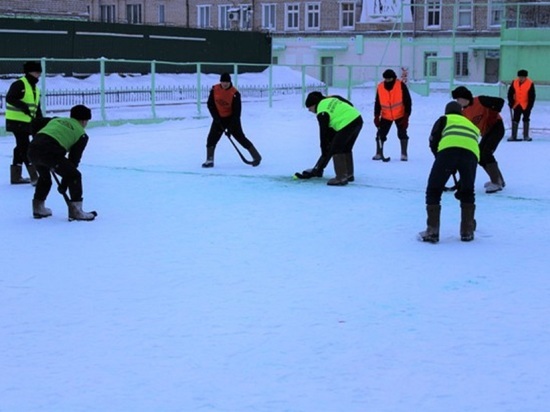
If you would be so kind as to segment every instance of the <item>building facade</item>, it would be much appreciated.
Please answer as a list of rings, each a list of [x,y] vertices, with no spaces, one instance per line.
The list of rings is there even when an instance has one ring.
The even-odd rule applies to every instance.
[[[96,21],[130,24],[164,25],[219,30],[262,31],[270,33],[273,39],[273,64],[307,67],[308,74],[314,75],[331,86],[350,76],[348,65],[352,67],[352,77],[358,81],[379,79],[381,70],[388,67],[404,71],[412,79],[436,82],[452,79],[468,82],[497,83],[501,79],[501,31],[505,22],[523,14],[515,5],[520,3],[491,0],[243,0],[62,0],[56,1],[33,1],[33,13],[81,18]],[[10,13],[16,15],[31,13],[28,0],[12,0],[8,6],[0,6],[0,14]],[[546,9],[535,10],[536,19],[543,21],[548,14],[548,3],[532,2],[528,4],[546,4]]]

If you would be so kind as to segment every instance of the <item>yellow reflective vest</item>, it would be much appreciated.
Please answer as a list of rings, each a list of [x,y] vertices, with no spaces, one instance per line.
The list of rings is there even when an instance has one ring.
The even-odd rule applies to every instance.
[[[458,114],[446,114],[447,123],[442,133],[442,136],[438,146],[438,152],[451,147],[456,147],[466,149],[472,151],[476,156],[479,162],[480,157],[480,153],[478,141],[480,133],[480,131],[472,122],[462,115]]]
[[[6,111],[5,116],[6,120],[12,120],[21,122],[26,123],[30,123],[32,119],[36,116],[36,114],[40,100],[40,92],[39,88],[35,88],[34,93],[32,87],[28,80],[24,77],[20,78],[23,83],[25,87],[24,97],[20,100],[26,104],[27,104],[31,113],[32,117],[25,113],[19,108],[15,107],[10,104],[6,104]]]

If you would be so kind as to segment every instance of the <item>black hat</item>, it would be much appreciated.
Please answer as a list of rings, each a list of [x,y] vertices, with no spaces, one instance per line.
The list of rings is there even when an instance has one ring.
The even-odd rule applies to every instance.
[[[445,114],[461,114],[462,112],[462,107],[459,103],[455,101],[450,101],[452,102],[447,103],[445,107]]]
[[[220,82],[231,82],[231,77],[229,73],[225,72],[226,73],[222,73],[220,77]]]
[[[466,99],[470,102],[474,101],[473,100],[473,96],[470,90],[463,86],[459,86],[452,91],[452,98],[455,99],[462,98]]]
[[[383,72],[383,78],[386,79],[396,79],[397,77],[396,73],[391,69],[388,69]]]
[[[34,61],[29,61],[25,63],[24,63],[23,67],[25,75],[26,74],[32,72],[42,72],[42,68],[40,62]]]
[[[91,110],[87,107],[83,105],[76,105],[71,108],[70,113],[70,117],[75,119],[78,120],[90,120],[92,117]]]
[[[524,69],[522,69],[518,71],[517,74],[518,77],[527,77],[528,75],[528,71]]]
[[[317,91],[314,91],[309,93],[306,99],[305,103],[305,107],[308,107],[315,106],[325,97],[321,92]]]

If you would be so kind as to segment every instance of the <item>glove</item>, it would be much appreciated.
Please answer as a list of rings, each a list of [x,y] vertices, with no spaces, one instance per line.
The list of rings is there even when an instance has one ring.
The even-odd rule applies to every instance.
[[[380,120],[379,116],[375,116],[374,119],[373,124],[374,122],[375,127],[378,128],[380,127]]]
[[[300,173],[299,172],[295,173],[295,177],[299,179],[309,179],[315,177],[322,177],[323,175],[323,171],[322,169],[310,168],[312,169],[307,169]]]
[[[405,114],[399,121],[399,126],[404,129],[408,128],[409,122],[409,115]]]
[[[31,112],[28,106],[26,104],[25,107],[22,109],[23,113],[24,113],[29,116],[33,116],[31,114]]]

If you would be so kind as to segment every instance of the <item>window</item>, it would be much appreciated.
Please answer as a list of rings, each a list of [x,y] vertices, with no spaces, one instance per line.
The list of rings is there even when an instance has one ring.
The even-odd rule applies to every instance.
[[[441,5],[440,0],[427,0],[426,19],[426,28],[440,28],[441,22]]]
[[[115,7],[115,5],[104,5],[100,6],[100,21],[103,22],[108,23],[112,23],[116,22]]]
[[[218,27],[223,30],[226,29],[224,30],[230,29],[230,22],[228,17],[231,6],[227,5],[223,5],[225,6],[219,6],[219,18]]]
[[[340,21],[342,29],[353,29],[355,26],[355,3],[341,3],[340,7],[341,15]]]
[[[127,23],[134,24],[141,24],[142,22],[142,8],[141,4],[129,4],[126,6],[127,22]]]
[[[320,30],[320,3],[306,3],[306,20],[305,25],[306,30]]]
[[[457,23],[457,27],[472,27],[472,22],[473,8],[471,0],[459,0],[458,9]]]
[[[489,6],[489,26],[495,27],[500,27],[502,22],[504,7],[503,3],[497,1],[491,0]]]
[[[424,55],[424,77],[436,77],[437,75],[437,62],[434,58],[438,57],[437,56],[437,52],[425,52]]]
[[[464,77],[469,75],[468,66],[468,52],[455,52],[454,57],[455,55],[455,76],[458,77]]]
[[[285,30],[298,30],[299,26],[299,4],[294,3],[292,4],[285,4]]]
[[[201,6],[197,6],[197,27],[200,28],[209,28],[210,26],[210,14],[211,6],[207,5],[199,5]]]
[[[240,28],[250,30],[252,27],[252,7],[249,5],[241,5],[240,8]]]
[[[276,4],[262,4],[262,28],[272,30],[276,29]]]
[[[158,23],[163,24],[165,23],[165,6],[161,4],[161,5],[158,6]]]

